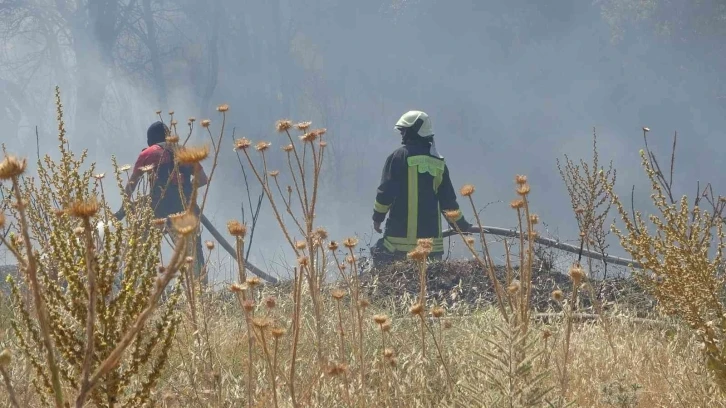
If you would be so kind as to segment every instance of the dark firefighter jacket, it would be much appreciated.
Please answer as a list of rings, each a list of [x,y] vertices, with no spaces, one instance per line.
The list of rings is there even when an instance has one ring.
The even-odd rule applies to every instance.
[[[444,160],[430,155],[428,143],[405,144],[393,152],[386,160],[375,200],[373,221],[382,222],[388,212],[383,241],[383,245],[390,251],[409,252],[415,248],[419,238],[433,238],[434,243],[432,253],[443,252],[442,223],[441,217],[442,211],[459,209],[455,192],[450,179],[448,168]],[[455,222],[462,229],[467,229],[471,225],[461,216]]]
[[[165,141],[144,149],[138,158],[135,167],[137,169],[147,165],[153,165],[155,169],[151,194],[151,205],[157,218],[164,218],[171,214],[183,211],[186,206],[182,203],[188,201],[192,192],[191,177],[193,171],[191,166],[179,165],[175,170],[174,165],[174,152]]]

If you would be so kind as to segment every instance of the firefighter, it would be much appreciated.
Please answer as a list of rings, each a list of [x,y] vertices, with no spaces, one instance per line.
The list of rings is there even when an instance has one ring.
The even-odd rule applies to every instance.
[[[206,186],[208,178],[201,164],[197,163],[194,167],[186,165],[179,165],[175,171],[174,152],[165,140],[170,130],[163,122],[158,121],[150,125],[147,131],[147,147],[139,154],[128,182],[124,190],[127,197],[131,197],[142,175],[145,166],[153,166],[153,174],[150,197],[151,205],[155,218],[167,218],[167,226],[169,226],[168,215],[184,211],[192,192],[192,177],[197,178],[198,187]],[[204,261],[201,236],[196,236],[197,272],[199,274]],[[123,207],[116,214],[117,219],[122,219],[125,215]],[[199,208],[195,204],[195,212],[199,217]]]
[[[416,248],[418,238],[433,238],[433,248],[429,257],[441,260],[444,250],[443,245],[441,216],[443,211],[459,209],[456,196],[444,158],[438,154],[434,140],[434,133],[429,116],[423,111],[409,111],[400,118],[394,127],[402,137],[402,146],[389,155],[385,162],[374,205],[373,221],[375,231],[383,234],[372,250],[373,262],[378,266],[400,260],[406,259],[406,254]],[[470,230],[471,225],[463,216],[447,222],[455,222],[462,231]],[[388,214],[384,233],[380,226]]]

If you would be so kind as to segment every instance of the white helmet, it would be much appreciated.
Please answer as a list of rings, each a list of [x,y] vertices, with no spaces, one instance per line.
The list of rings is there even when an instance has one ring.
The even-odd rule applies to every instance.
[[[413,110],[406,113],[400,117],[395,126],[396,129],[413,127],[420,118],[422,124],[418,125],[417,134],[422,137],[434,136],[433,129],[430,118],[425,112]]]

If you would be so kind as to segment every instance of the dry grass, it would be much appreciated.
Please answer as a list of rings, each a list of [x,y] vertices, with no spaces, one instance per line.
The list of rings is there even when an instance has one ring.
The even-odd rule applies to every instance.
[[[687,259],[705,293],[686,299],[672,295],[673,287],[659,287],[651,293],[670,314],[669,318],[649,309],[649,321],[623,315],[623,308],[601,305],[599,294],[608,294],[590,278],[594,265],[577,261],[565,277],[549,278],[538,268],[533,243],[540,217],[529,212],[534,189],[523,175],[515,178],[511,208],[521,230],[519,238],[505,242],[506,263],[495,266],[485,237],[463,237],[474,259],[466,264],[428,265],[431,241],[421,239],[406,264],[391,270],[389,276],[403,276],[406,284],[392,291],[381,288],[382,281],[360,276],[356,237],[334,240],[316,223],[315,215],[326,203],[317,193],[326,150],[325,130],[282,119],[276,126],[286,145],[287,172],[267,168],[272,143],[238,139],[233,142],[263,190],[288,245],[297,257],[293,281],[271,286],[248,274],[243,264],[247,226],[231,219],[227,227],[236,244],[239,280],[218,291],[201,284],[216,245],[207,244],[207,263],[199,275],[191,272],[198,220],[189,212],[172,217],[177,236],[173,258],[157,272],[163,238],[148,210],[125,201],[128,217],[124,223],[111,221],[101,235],[91,226],[109,215],[101,182],[65,149],[61,121],[61,163],[46,159],[46,168],[61,169],[40,174],[40,188],[25,172],[24,161],[8,157],[0,165],[0,178],[11,181],[1,223],[15,234],[3,243],[17,256],[19,267],[11,299],[0,297],[0,372],[7,391],[0,399],[3,406],[76,406],[323,407],[356,406],[619,407],[726,406],[719,387],[721,375],[717,351],[722,331],[692,323],[693,316],[711,316],[720,306],[719,259],[691,249],[668,250],[674,259]],[[604,250],[604,223],[611,201],[624,212],[613,191],[614,178],[599,170],[596,159],[584,173],[569,160],[562,174],[572,198],[583,246]],[[479,274],[485,302],[452,301],[430,286],[442,271],[460,276]],[[221,149],[227,105],[221,105],[222,125],[218,138],[212,135],[210,120],[201,121],[213,149],[180,147],[183,161],[197,161],[213,155],[212,175]],[[641,234],[638,239],[617,232],[632,255],[656,265]],[[674,310],[694,299],[698,313],[686,314],[685,325]],[[688,217],[669,217],[660,225],[663,231],[688,224]],[[467,184],[459,192],[475,211],[475,187]],[[669,263],[656,266],[685,281],[690,276]],[[596,314],[595,321],[580,320],[585,298]],[[697,214],[691,219],[704,229],[710,226]],[[169,141],[179,142],[174,119]],[[194,191],[190,202],[207,202]],[[545,321],[536,313],[545,309],[551,312]],[[338,277],[332,286],[324,281],[330,274]],[[56,188],[70,179],[71,190]],[[659,249],[675,244],[659,241]]]

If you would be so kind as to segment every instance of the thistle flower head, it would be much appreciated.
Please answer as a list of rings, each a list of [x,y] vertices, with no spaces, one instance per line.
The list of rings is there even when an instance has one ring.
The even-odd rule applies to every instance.
[[[276,305],[276,298],[273,296],[268,296],[265,300],[265,306],[269,309],[271,309],[275,307]]]
[[[300,266],[304,267],[309,265],[309,258],[306,256],[301,256],[303,257],[299,257],[297,261]]]
[[[331,293],[331,297],[336,300],[341,300],[345,295],[346,294],[344,290],[340,289],[334,289]]]
[[[263,152],[268,149],[271,145],[271,143],[269,142],[261,141],[256,144],[255,149],[260,152]]]
[[[360,299],[358,303],[360,308],[364,309],[370,306],[370,302],[367,299],[363,298],[364,299]]]
[[[530,220],[531,224],[535,225],[539,223],[539,216],[535,214],[531,214],[533,215],[530,215]]]
[[[388,319],[388,316],[384,314],[376,314],[378,315],[374,315],[373,318],[374,322],[380,325],[384,324]]]
[[[524,196],[528,195],[530,191],[530,186],[527,184],[520,184],[517,189],[517,194]]]
[[[180,164],[191,165],[198,163],[202,161],[208,157],[210,148],[206,145],[195,147],[180,147],[176,153],[176,157]]]
[[[246,235],[246,226],[238,221],[236,220],[230,220],[232,221],[228,221],[227,225],[228,231],[231,234],[229,235],[243,237]]]
[[[271,332],[272,336],[276,339],[282,337],[285,333],[286,335],[286,329],[279,327],[275,327],[271,329]]]
[[[510,202],[510,207],[513,209],[520,209],[524,207],[524,201],[521,199],[516,199]]]
[[[299,250],[303,250],[307,248],[307,244],[306,241],[301,241],[303,240],[295,242],[295,248]]]
[[[328,238],[328,234],[327,230],[323,227],[318,227],[317,229],[316,227],[315,233],[316,237],[322,241],[327,239]]]
[[[196,121],[196,118],[194,117],[189,117],[188,120],[189,123],[192,123]]]
[[[154,170],[155,166],[154,164],[150,164],[138,168],[143,173],[148,173]]]
[[[307,132],[300,136],[300,140],[304,142],[308,142],[312,143],[317,137],[317,134],[313,132]]]
[[[67,211],[68,214],[74,217],[83,218],[89,218],[93,216],[97,213],[99,209],[99,205],[95,197],[88,199],[83,199],[74,201],[68,206]]]
[[[215,246],[215,243],[213,241],[207,240],[206,242],[205,240],[205,245],[208,250],[213,250]]]
[[[349,238],[348,238],[343,241],[343,245],[347,248],[351,249],[356,247],[358,243],[358,241],[356,238],[352,237],[351,237]]]
[[[523,185],[527,183],[527,179],[526,175],[517,175],[516,174],[515,179],[516,184],[521,185]]]
[[[328,245],[328,249],[332,251],[336,251],[338,248],[338,243],[335,241],[331,241]]]
[[[273,178],[278,176],[280,172],[277,170],[273,170],[273,171],[268,172],[269,176],[273,177]]]
[[[120,167],[119,166],[119,171],[124,171],[124,172],[129,170],[133,167],[131,165],[127,164]]]
[[[208,128],[210,126],[211,122],[211,120],[207,119],[205,119],[201,121],[201,126],[204,128]]]
[[[180,138],[177,134],[171,135],[171,134],[165,138],[166,142],[171,144],[179,142]]]
[[[105,177],[105,173],[98,173],[100,174],[95,174],[93,177],[98,180],[100,180],[104,178]]]
[[[282,149],[286,152],[290,153],[293,149],[294,148],[292,144],[289,144],[282,147]]]
[[[216,110],[223,113],[228,111],[229,109],[229,105],[227,104],[222,104],[217,107]]]
[[[409,312],[414,315],[420,315],[424,312],[424,308],[422,304],[421,303],[417,303],[410,307]]]
[[[26,159],[19,159],[14,156],[6,156],[2,162],[0,162],[0,180],[6,180],[14,178],[19,176],[25,171],[27,164]]]
[[[573,282],[573,286],[576,287],[581,283],[583,278],[585,277],[585,273],[583,269],[577,264],[574,264],[569,270],[569,275],[571,278]]]
[[[245,138],[239,138],[241,139],[236,139],[234,142],[234,150],[244,150],[250,147],[251,146],[251,142],[249,139]]]
[[[552,297],[555,301],[560,302],[564,300],[564,294],[562,291],[562,290],[557,289],[552,292]]]
[[[470,184],[466,184],[460,189],[460,193],[461,195],[466,197],[470,196],[474,193],[475,189],[475,187],[474,186]]]
[[[171,221],[173,227],[178,234],[185,236],[190,234],[198,227],[198,219],[196,215],[192,213],[188,212],[181,213],[175,214],[169,217]]]
[[[520,291],[521,286],[520,282],[517,280],[513,280],[510,284],[507,289],[509,293],[513,295]]]
[[[298,130],[303,131],[307,130],[311,125],[312,123],[309,121],[304,121],[306,122],[302,122],[295,124],[295,126]]]
[[[247,285],[251,288],[253,288],[261,284],[261,280],[259,277],[253,276],[255,277],[250,277],[246,279],[246,281]]]
[[[432,316],[436,318],[440,318],[445,315],[445,310],[441,307],[434,307],[431,311]]]
[[[269,319],[265,318],[254,318],[253,320],[252,318],[252,322],[255,327],[259,329],[264,329],[268,327],[269,327],[270,323]]]
[[[447,219],[447,220],[452,221],[456,220],[460,218],[462,214],[460,210],[456,209],[457,210],[450,210],[444,211],[444,214]]]
[[[279,132],[284,132],[288,130],[292,127],[292,121],[291,121],[287,119],[277,120],[275,127],[276,125],[276,130]]]

